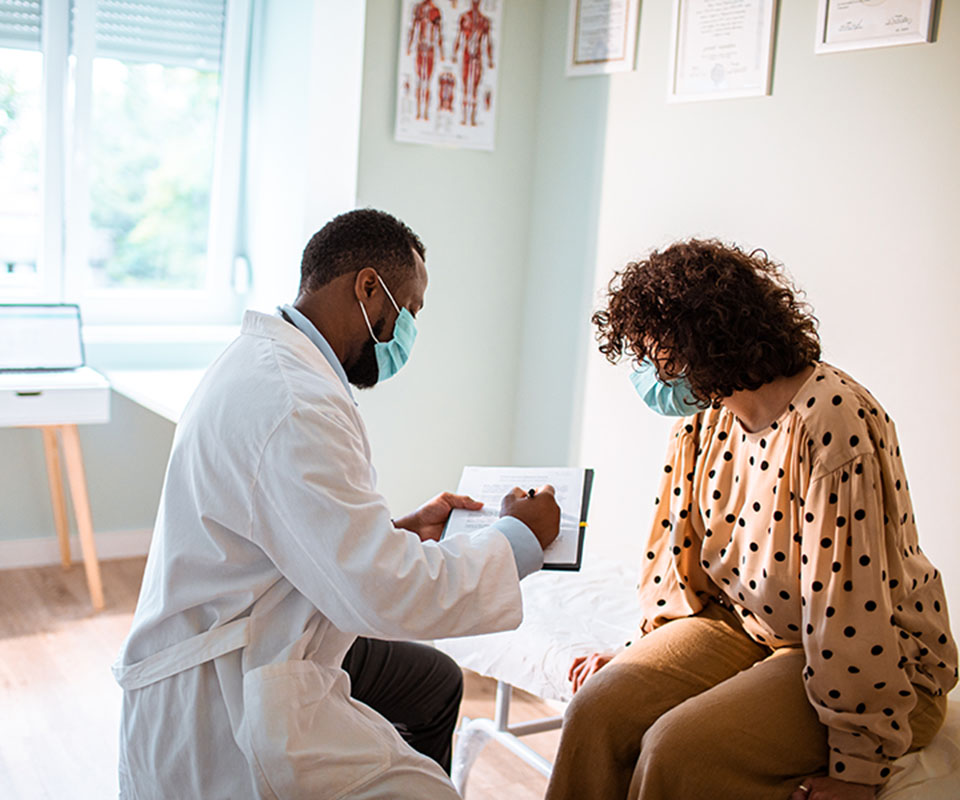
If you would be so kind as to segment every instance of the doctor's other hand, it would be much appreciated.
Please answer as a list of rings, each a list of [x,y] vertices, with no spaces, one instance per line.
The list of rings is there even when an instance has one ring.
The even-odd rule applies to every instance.
[[[450,514],[453,509],[464,509],[475,511],[482,509],[483,504],[466,495],[458,495],[448,492],[444,492],[431,499],[410,514],[394,521],[395,527],[405,529],[416,533],[422,541],[433,540],[439,540]]]
[[[595,653],[588,656],[581,656],[576,658],[573,662],[568,673],[568,678],[572,683],[572,692],[575,694],[588,678],[598,671],[613,659],[614,655],[610,653]]]
[[[546,549],[556,538],[559,532],[560,516],[560,509],[556,502],[554,487],[548,484],[537,489],[532,497],[525,491],[516,487],[501,500],[500,517],[511,516],[523,522],[535,535],[542,549]]]

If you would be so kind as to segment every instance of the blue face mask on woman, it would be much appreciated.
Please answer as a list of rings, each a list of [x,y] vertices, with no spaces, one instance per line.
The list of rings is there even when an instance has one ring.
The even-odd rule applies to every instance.
[[[692,392],[687,381],[683,377],[667,382],[661,380],[653,363],[646,359],[631,374],[630,379],[639,395],[650,408],[661,415],[679,417],[695,414],[702,409]]]
[[[378,279],[391,302],[398,313],[398,317],[394,327],[393,337],[387,342],[381,342],[377,339],[363,304],[358,301],[370,334],[375,343],[375,353],[378,369],[378,381],[383,381],[395,375],[407,361],[416,338],[416,325],[413,317],[407,308],[400,308],[382,279],[378,274]]]

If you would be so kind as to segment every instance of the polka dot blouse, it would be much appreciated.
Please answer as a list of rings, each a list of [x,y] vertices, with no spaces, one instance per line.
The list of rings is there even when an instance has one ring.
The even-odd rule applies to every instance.
[[[808,697],[829,733],[831,776],[855,782],[879,785],[892,773],[891,761],[905,752],[912,741],[908,720],[918,685],[936,695],[950,691],[957,679],[957,649],[950,633],[941,576],[921,550],[894,425],[875,399],[848,375],[821,362],[781,417],[760,432],[747,432],[727,408],[708,410],[678,421],[667,455],[639,586],[644,633],[670,619],[696,614],[711,596],[736,609],[749,636],[768,647],[802,646],[806,656],[804,679]]]

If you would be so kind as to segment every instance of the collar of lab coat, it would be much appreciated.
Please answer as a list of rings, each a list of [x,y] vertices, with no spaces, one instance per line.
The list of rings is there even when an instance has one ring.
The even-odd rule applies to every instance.
[[[319,349],[341,381],[351,399],[356,404],[347,376],[331,345],[307,317],[291,305],[278,306],[278,312],[285,314],[294,325]]]
[[[357,405],[344,370],[328,342],[306,318],[292,307],[284,306],[283,309],[294,322],[293,326],[278,315],[270,315],[251,310],[245,311],[241,326],[241,334],[266,337],[305,350],[305,354],[318,351],[324,356],[322,363],[326,363],[343,385],[346,393],[355,406]],[[303,317],[303,321],[310,329],[304,330],[298,322],[297,316]],[[309,342],[308,348],[303,346]]]

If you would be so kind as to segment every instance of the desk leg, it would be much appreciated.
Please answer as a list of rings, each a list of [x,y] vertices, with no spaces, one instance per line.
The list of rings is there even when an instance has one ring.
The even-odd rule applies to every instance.
[[[103,610],[104,603],[99,564],[97,559],[87,487],[78,434],[76,425],[65,425],[60,427],[66,465],[88,585],[94,610]]]
[[[57,440],[57,431],[55,427],[44,426],[41,430],[43,439],[52,508],[59,543],[62,565],[64,569],[68,569],[72,563],[69,540],[69,528],[61,468],[60,453]]]

